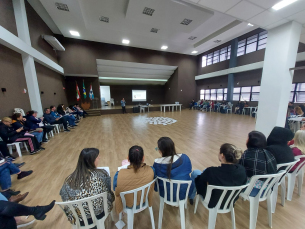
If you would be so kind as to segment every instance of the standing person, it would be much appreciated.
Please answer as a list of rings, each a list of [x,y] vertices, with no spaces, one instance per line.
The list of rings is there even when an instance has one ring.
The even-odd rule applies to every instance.
[[[64,183],[60,191],[60,195],[63,201],[69,201],[78,200],[100,194],[107,191],[107,204],[108,210],[110,213],[113,207],[114,198],[114,194],[111,190],[111,178],[106,170],[97,168],[100,158],[99,154],[99,150],[95,148],[86,148],[81,151],[75,171],[65,179]],[[100,219],[104,217],[103,199],[102,197],[93,201],[93,207],[96,218]],[[71,209],[67,208],[63,208],[71,224],[75,224],[75,220],[78,220],[73,217]],[[92,224],[92,217],[90,213],[88,205],[83,205],[84,210],[89,224]],[[79,209],[75,207],[75,211],[77,212],[79,218],[82,219],[82,217]],[[84,226],[83,220],[81,220],[79,225]]]
[[[70,132],[70,131],[67,126],[67,121],[63,118],[57,118],[53,117],[50,113],[50,109],[49,108],[45,108],[44,113],[45,111],[43,118],[44,116],[44,120],[48,123],[52,125],[55,124],[63,124],[64,128],[64,131],[69,132]]]
[[[126,106],[126,102],[124,98],[122,98],[121,103],[123,115],[124,113],[128,113],[126,111],[125,104]]]
[[[190,110],[191,110],[195,103],[195,100],[193,99],[190,104]]]

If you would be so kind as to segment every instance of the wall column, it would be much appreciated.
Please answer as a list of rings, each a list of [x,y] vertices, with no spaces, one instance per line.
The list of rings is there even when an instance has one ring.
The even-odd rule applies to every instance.
[[[22,58],[24,69],[25,75],[28,91],[31,107],[32,110],[36,110],[41,117],[43,113],[42,107],[39,88],[36,71],[35,67],[34,58],[27,54],[22,54]],[[26,13],[24,0],[13,0],[13,4],[18,34],[18,37],[22,40],[28,45],[31,46],[31,42],[30,37],[28,25]]]
[[[255,130],[263,132],[267,138],[274,126],[284,127],[285,123],[287,108],[290,94],[293,75],[288,69],[295,67],[297,53],[302,27],[302,25],[293,21],[272,29],[268,31],[268,40],[265,54],[263,70],[261,84],[257,118],[256,126]]]
[[[233,68],[237,66],[237,56],[238,40],[236,37],[235,39],[231,41],[231,53],[230,57],[229,68]],[[231,72],[228,76],[228,83],[227,100],[228,102],[232,102],[233,100],[234,80],[234,74],[232,73]]]

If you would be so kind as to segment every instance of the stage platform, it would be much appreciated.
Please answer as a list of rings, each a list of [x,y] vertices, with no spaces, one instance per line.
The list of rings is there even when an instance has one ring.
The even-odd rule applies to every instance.
[[[101,115],[116,114],[121,114],[122,112],[122,107],[120,106],[104,106],[100,109],[93,109],[87,110],[88,113],[95,112],[93,113],[97,114],[99,110]],[[150,106],[149,107],[149,111],[160,111],[160,104],[155,104]],[[126,112],[129,113],[133,113],[133,107],[138,106],[136,105],[126,105]],[[147,108],[145,108],[145,112],[147,112]]]

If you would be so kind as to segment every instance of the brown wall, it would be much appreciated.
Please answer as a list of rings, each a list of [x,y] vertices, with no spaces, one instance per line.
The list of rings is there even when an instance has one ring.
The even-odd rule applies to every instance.
[[[0,25],[6,29],[10,32],[17,36],[17,29],[15,21],[14,11],[13,7],[12,0],[1,0],[0,3]]]
[[[173,75],[173,79],[167,83],[171,89],[166,91],[165,96],[165,102],[172,103],[178,100],[181,103],[187,105],[191,99],[195,97],[196,93],[196,85],[194,78],[197,72],[197,64],[196,66],[197,59],[195,56],[150,50],[103,43],[66,38],[62,36],[57,36],[57,39],[62,43],[66,50],[65,52],[59,53],[59,64],[64,67],[66,74],[89,74],[97,75],[97,70],[96,59],[101,59],[123,61],[163,65],[178,66],[177,72]],[[178,88],[181,93],[177,94]]]

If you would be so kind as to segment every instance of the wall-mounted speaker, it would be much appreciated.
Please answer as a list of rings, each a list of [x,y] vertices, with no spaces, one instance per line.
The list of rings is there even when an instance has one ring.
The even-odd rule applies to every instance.
[[[41,94],[44,94],[43,90],[42,92],[41,90]]]
[[[1,89],[3,93],[6,92],[6,88],[1,88]]]
[[[55,91],[54,94],[55,95],[56,95]]]

